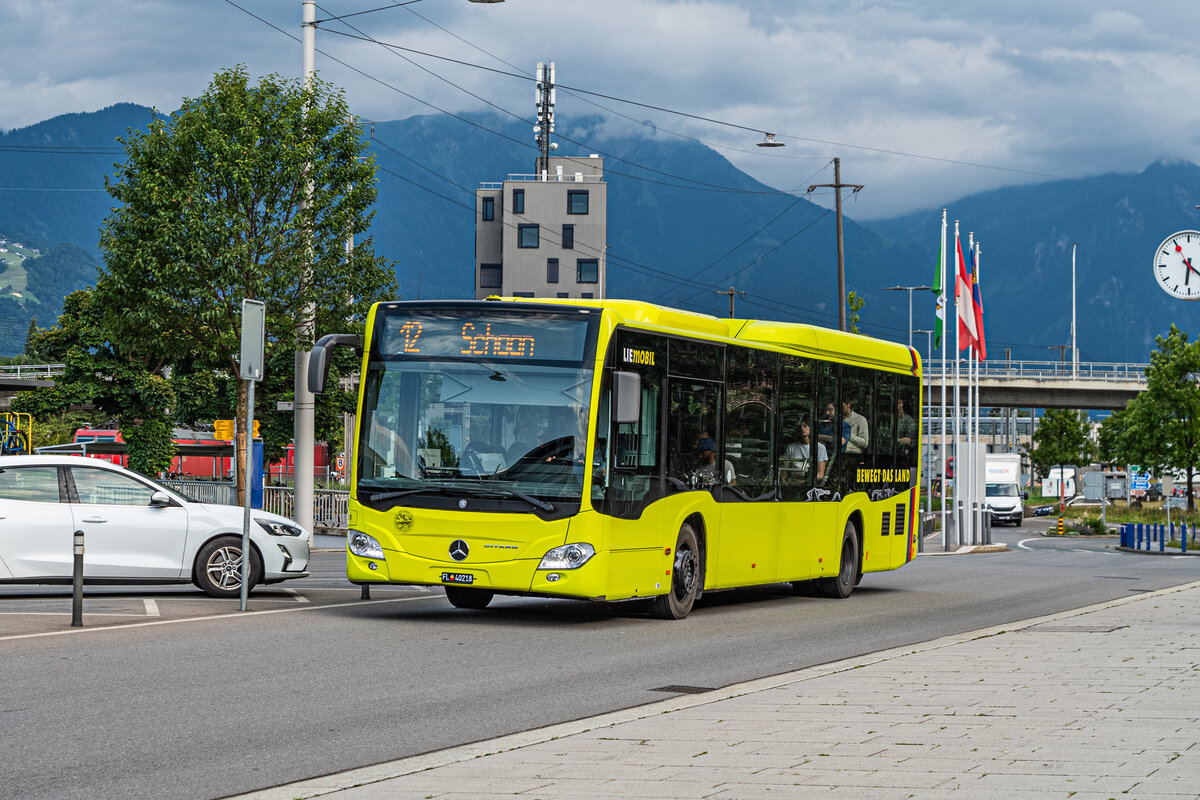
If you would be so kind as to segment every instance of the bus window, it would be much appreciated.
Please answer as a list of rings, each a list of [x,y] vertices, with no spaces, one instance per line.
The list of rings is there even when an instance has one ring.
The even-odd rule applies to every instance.
[[[726,376],[725,453],[736,474],[736,491],[729,499],[773,500],[775,491],[774,452],[777,354],[743,347],[728,350],[728,364]]]
[[[815,481],[824,481],[832,444],[818,439],[818,426],[814,411],[812,364],[806,359],[786,355],[781,357],[779,404],[779,480],[782,499],[786,501],[805,501]]]

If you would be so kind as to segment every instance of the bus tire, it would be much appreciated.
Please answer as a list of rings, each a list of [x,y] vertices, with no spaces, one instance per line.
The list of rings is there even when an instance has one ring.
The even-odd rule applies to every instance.
[[[843,536],[838,574],[834,577],[818,579],[816,583],[819,594],[823,597],[837,599],[844,599],[850,596],[857,582],[859,574],[859,548],[856,528],[853,522],[847,521]]]
[[[698,592],[701,572],[700,555],[696,534],[690,524],[685,523],[681,526],[676,542],[671,577],[671,586],[666,594],[651,598],[649,605],[651,616],[661,619],[676,620],[686,618],[692,609]]]
[[[194,562],[193,581],[197,587],[210,596],[220,598],[240,597],[241,583],[242,540],[240,536],[220,536],[206,543],[199,551]],[[251,545],[250,574],[248,590],[253,588],[261,579],[263,570],[262,559]]]
[[[474,589],[455,586],[444,586],[447,598],[454,607],[462,609],[481,610],[487,608],[494,596],[494,592],[480,589]]]

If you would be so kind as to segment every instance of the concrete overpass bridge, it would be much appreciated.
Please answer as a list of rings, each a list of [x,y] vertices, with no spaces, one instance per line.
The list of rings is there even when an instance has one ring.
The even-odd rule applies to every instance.
[[[1092,362],[1075,365],[1052,361],[997,361],[983,361],[979,366],[980,406],[986,408],[1061,408],[1095,410],[1116,410],[1125,408],[1127,402],[1146,387],[1145,364]],[[945,377],[947,405],[953,403],[954,366],[950,361],[944,377],[940,360],[925,362],[926,388],[926,403],[938,407],[941,403],[941,383]],[[960,384],[965,398],[966,362],[960,365]]]

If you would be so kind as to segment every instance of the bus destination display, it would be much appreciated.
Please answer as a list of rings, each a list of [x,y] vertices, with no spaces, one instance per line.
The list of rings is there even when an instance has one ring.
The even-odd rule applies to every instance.
[[[440,316],[397,314],[383,320],[383,354],[400,355],[449,358],[556,361],[578,362],[583,357],[587,340],[588,320],[487,317],[476,316],[455,318]]]

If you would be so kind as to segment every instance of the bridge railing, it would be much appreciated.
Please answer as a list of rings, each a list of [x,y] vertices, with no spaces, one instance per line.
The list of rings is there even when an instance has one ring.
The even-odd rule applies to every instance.
[[[65,369],[65,364],[56,364],[24,365],[6,365],[0,366],[0,377],[15,379],[25,379],[32,380],[43,379],[62,375]]]
[[[982,379],[1019,380],[1066,380],[1145,383],[1144,371],[1147,365],[1143,363],[1081,362],[1077,365],[1059,361],[989,360],[980,363],[978,373]],[[924,362],[925,374],[938,381],[943,374],[940,358]],[[946,364],[946,375],[951,378],[954,373],[953,361]],[[960,374],[965,377],[967,367],[964,362],[960,367]]]

